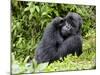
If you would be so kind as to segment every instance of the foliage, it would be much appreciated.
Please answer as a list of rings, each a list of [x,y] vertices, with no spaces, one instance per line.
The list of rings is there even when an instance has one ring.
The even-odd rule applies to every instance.
[[[96,25],[96,15],[95,17],[96,11],[96,7],[94,6],[79,5],[65,4],[46,3],[32,2],[27,2],[12,0],[11,5],[12,9],[11,7],[11,43],[12,59],[13,63],[12,68],[15,68],[13,69],[12,69],[14,73],[18,73],[33,72],[46,72],[53,71],[70,70],[78,70],[89,69],[95,66],[95,62],[92,60],[95,60],[95,48],[96,50],[95,41],[96,36],[95,38],[96,33],[95,29]],[[48,66],[47,67],[47,63],[45,64],[40,64],[40,66],[35,63],[34,59],[33,59],[32,63],[27,63],[29,60],[33,58],[34,58],[34,50],[35,50],[43,34],[43,32],[45,28],[52,19],[58,16],[59,16],[63,17],[67,15],[68,12],[74,12],[78,13],[82,16],[83,20],[82,34],[84,39],[83,40],[83,53],[80,57],[68,56],[63,62],[57,61],[53,63]],[[42,69],[41,65],[44,66]],[[16,65],[17,67],[17,72],[16,69]]]
[[[13,58],[13,62],[14,60],[12,67],[13,73],[29,73],[42,72],[46,72],[61,71],[68,71],[73,70],[73,71],[77,70],[81,70],[94,69],[96,68],[96,56],[95,52],[96,54],[95,46],[96,48],[95,43],[95,39],[96,41],[95,36],[95,32],[93,29],[92,31],[90,30],[85,37],[83,44],[83,49],[84,53],[79,57],[70,55],[64,58],[64,60],[60,59],[62,60],[62,62],[60,61],[56,61],[48,66],[48,63],[40,64],[38,65],[34,59],[33,59],[32,63],[23,62],[19,62],[14,59],[16,58]],[[92,38],[94,40],[91,40]],[[14,56],[13,53],[12,56]],[[91,36],[91,39],[90,38]],[[15,63],[16,62],[18,63]]]
[[[82,70],[91,69],[95,69],[96,67],[96,61],[95,57],[96,59],[95,48],[96,50],[95,46],[96,48],[95,43],[95,31],[92,30],[92,33],[90,29],[89,33],[86,33],[88,34],[84,37],[88,39],[84,39],[83,46],[83,54],[79,57],[70,55],[66,57],[65,57],[63,62],[57,61],[49,65],[45,70],[45,72],[54,71],[64,71],[69,70],[67,71],[74,70]],[[90,36],[91,38],[92,39],[89,38]],[[88,35],[89,34],[91,35]]]

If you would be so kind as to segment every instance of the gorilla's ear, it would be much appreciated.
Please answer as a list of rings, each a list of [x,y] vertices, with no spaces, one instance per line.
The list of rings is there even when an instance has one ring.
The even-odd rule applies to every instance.
[[[81,28],[83,24],[83,21],[81,17],[80,16],[79,23],[79,33],[81,30]]]
[[[83,25],[83,20],[80,16],[79,23],[81,25]]]

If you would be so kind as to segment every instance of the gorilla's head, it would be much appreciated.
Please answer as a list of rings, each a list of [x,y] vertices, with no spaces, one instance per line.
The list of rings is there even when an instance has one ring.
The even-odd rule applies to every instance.
[[[68,15],[62,19],[61,20],[59,24],[61,29],[60,28],[62,36],[66,36],[64,37],[71,35],[80,33],[80,29],[83,22],[81,16],[79,14],[70,12],[71,13],[66,14]]]

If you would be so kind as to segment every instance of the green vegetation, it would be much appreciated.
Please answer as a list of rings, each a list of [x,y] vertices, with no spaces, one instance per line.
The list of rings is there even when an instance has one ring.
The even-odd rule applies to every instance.
[[[96,61],[95,63],[96,55],[96,42],[95,44],[96,38],[96,7],[94,6],[76,5],[64,4],[44,3],[32,2],[25,2],[12,0],[11,7],[12,7],[11,10],[11,42],[12,42],[11,46],[12,66],[12,73],[26,73],[43,72],[59,71],[72,70],[78,70],[95,69],[96,67]],[[63,62],[57,61],[56,61],[48,66],[48,63],[46,63],[38,65],[34,59],[33,59],[32,63],[27,63],[30,59],[34,58],[34,52],[41,38],[42,38],[43,32],[45,28],[51,20],[57,16],[65,17],[64,16],[69,12],[74,12],[79,13],[82,17],[84,22],[83,23],[82,31],[83,39],[83,54],[79,57],[70,55],[66,57],[65,57]]]

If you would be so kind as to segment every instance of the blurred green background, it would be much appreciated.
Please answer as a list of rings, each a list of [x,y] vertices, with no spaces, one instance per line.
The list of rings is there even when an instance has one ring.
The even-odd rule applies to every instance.
[[[43,72],[59,71],[72,70],[80,70],[91,69],[95,69],[96,67],[96,61],[95,63],[96,55],[96,6],[80,5],[65,4],[49,3],[45,3],[21,1],[12,0],[11,3],[11,48],[12,66],[12,73],[26,73]],[[58,16],[59,16],[63,17],[67,15],[68,12],[75,12],[81,15],[83,19],[82,35],[83,37],[83,53],[80,57],[69,55],[67,58],[66,56],[63,62],[57,61],[56,61],[48,66],[48,63],[46,63],[38,65],[34,59],[34,52],[38,44],[41,39],[45,28],[52,19]],[[26,63],[31,59],[33,59],[32,62],[33,63]]]

